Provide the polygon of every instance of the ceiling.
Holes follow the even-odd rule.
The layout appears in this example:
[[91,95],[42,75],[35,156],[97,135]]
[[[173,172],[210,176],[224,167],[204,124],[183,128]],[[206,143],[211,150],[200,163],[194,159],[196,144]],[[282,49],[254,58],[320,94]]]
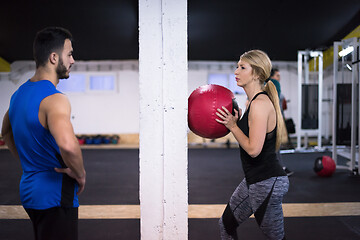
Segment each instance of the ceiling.
[[[245,51],[256,48],[266,51],[272,60],[285,61],[297,61],[297,50],[323,50],[332,45],[334,41],[340,40],[354,29],[360,25],[360,0],[343,0],[339,1],[325,0],[275,0],[271,1],[259,0],[248,1],[240,0],[189,0],[188,5],[188,52],[189,60],[199,60],[234,61]],[[138,59],[138,1],[132,0],[72,1],[64,0],[60,1],[40,0],[35,1],[21,0],[7,0],[0,3],[0,57],[11,63],[17,60],[32,60],[32,42],[37,31],[48,26],[61,26],[70,30],[74,37],[74,56],[76,60],[107,60]]]

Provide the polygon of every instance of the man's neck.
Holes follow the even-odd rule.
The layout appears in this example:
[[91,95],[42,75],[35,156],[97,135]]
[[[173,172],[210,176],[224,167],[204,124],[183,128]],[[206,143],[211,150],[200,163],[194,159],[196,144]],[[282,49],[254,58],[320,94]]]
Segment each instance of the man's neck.
[[59,78],[58,80],[57,75],[55,72],[49,71],[50,70],[43,67],[38,67],[40,68],[37,68],[35,73],[33,77],[30,80],[30,81],[35,82],[43,80],[47,80],[53,83],[54,86],[56,87],[59,82]]

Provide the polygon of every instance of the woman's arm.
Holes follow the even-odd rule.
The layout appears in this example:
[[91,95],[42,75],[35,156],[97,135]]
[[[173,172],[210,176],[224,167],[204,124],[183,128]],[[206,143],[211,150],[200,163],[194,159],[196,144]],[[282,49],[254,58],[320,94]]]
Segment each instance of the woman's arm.
[[236,123],[238,119],[237,117],[237,112],[235,109],[235,116],[232,115],[226,108],[218,109],[217,116],[222,120],[216,119],[216,121],[223,124],[231,131],[235,138],[239,143],[242,148],[253,158],[258,156],[262,150],[266,135],[269,109],[268,110],[267,105],[262,99],[258,98],[252,102],[251,107],[249,114],[249,137],[247,137],[237,125]]

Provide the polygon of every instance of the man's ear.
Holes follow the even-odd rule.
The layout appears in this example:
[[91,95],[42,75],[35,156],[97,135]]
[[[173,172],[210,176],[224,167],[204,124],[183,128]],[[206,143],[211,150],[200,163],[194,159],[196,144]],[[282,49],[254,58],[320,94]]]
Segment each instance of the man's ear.
[[50,63],[55,64],[57,63],[58,59],[58,55],[54,52],[52,52],[49,57]]

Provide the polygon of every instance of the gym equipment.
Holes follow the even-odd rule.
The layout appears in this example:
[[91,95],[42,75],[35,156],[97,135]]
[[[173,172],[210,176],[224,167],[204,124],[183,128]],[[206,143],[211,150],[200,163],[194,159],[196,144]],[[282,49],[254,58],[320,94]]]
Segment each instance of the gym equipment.
[[295,126],[295,125],[292,118],[287,118],[289,119],[285,119],[285,125],[287,130],[289,134],[296,133]]
[[84,145],[85,143],[85,138],[81,136],[77,136],[78,141],[80,145]]
[[335,172],[336,166],[335,162],[331,157],[327,156],[321,156],[323,157],[319,157],[315,160],[314,169],[314,170],[318,176],[323,177],[330,177]]
[[113,144],[118,144],[119,142],[120,137],[118,135],[114,135],[110,138],[110,142]]
[[108,136],[102,136],[102,143],[105,144],[109,144],[111,142],[111,138]]
[[85,144],[94,144],[93,137],[89,136],[85,137]]
[[[351,146],[351,137],[352,103],[352,83],[338,83],[336,87],[337,87],[337,93],[336,100],[337,98],[336,111],[337,120],[336,123],[336,144],[338,145]],[[358,102],[358,99],[355,101]]]
[[100,135],[96,135],[93,139],[93,144],[94,144],[98,145],[102,143],[102,137]]
[[[338,169],[344,169],[349,170],[355,175],[359,175],[360,171],[358,164],[360,153],[359,145],[360,139],[359,129],[360,129],[360,108],[359,103],[360,89],[359,82],[360,68],[359,51],[360,43],[356,37],[334,42],[333,64],[333,99],[332,142],[332,157],[334,160]],[[346,166],[339,165],[337,161],[337,156],[338,154],[350,160]],[[350,50],[345,54],[341,54],[341,50]],[[341,144],[346,146],[337,146]]]
[[214,139],[222,137],[228,134],[229,130],[222,124],[217,122],[215,119],[219,119],[220,118],[216,115],[217,109],[221,109],[223,105],[227,109],[234,114],[234,109],[238,110],[238,106],[233,93],[228,89],[222,86],[214,84],[210,84],[201,86],[194,90],[191,94],[188,99],[188,125],[191,131],[193,131],[195,134],[204,138]]
[[[297,133],[297,150],[301,152],[301,138],[304,134],[304,149],[308,149],[307,142],[308,134],[317,134],[317,145],[316,150],[323,151],[322,146],[322,112],[323,90],[323,53],[320,51],[298,51],[298,122],[296,131]],[[309,59],[314,57],[314,64],[318,63],[318,72],[317,81],[310,81],[309,64]],[[305,69],[305,74],[302,73]],[[303,81],[303,76],[304,74],[304,84]]]

